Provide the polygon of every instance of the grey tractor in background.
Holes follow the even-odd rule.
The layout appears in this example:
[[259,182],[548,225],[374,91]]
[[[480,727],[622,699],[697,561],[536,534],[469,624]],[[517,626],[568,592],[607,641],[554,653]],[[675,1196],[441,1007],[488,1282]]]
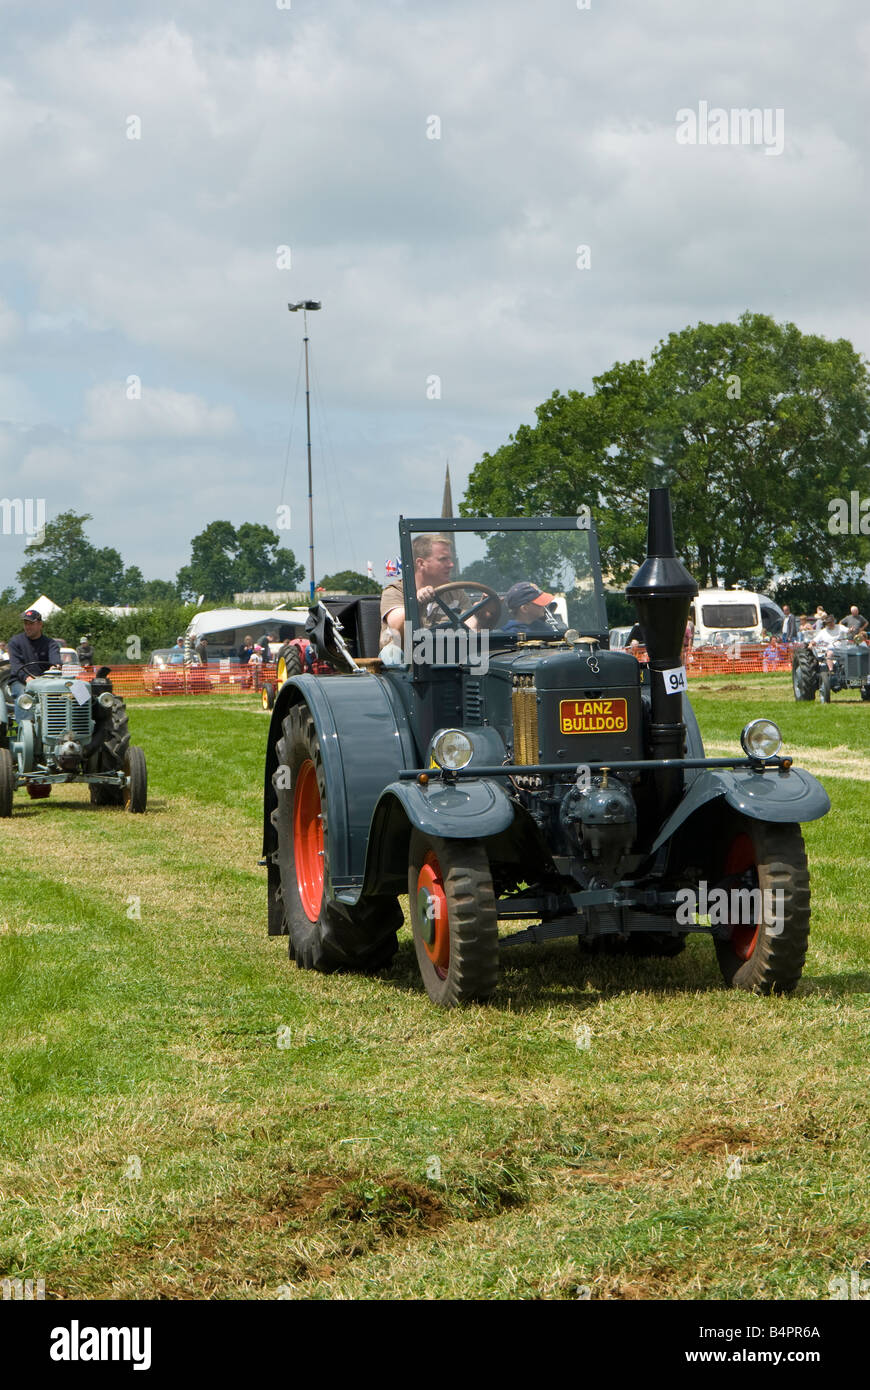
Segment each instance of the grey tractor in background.
[[16,700],[12,695],[9,662],[0,665],[0,817],[11,817],[14,791],[23,785],[32,799],[48,797],[53,785],[76,782],[88,783],[92,805],[122,807],[133,813],[145,812],[147,801],[147,769],[143,750],[131,743],[125,702],[113,691],[108,667],[99,667],[90,683],[65,675],[56,667],[30,681]]

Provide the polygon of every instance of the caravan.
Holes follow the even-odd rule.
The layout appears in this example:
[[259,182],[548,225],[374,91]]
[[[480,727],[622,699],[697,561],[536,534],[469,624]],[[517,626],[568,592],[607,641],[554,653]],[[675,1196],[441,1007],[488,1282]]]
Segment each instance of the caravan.
[[701,589],[691,606],[690,617],[694,625],[693,646],[707,645],[714,634],[726,631],[739,635],[745,642],[762,642],[765,632],[781,632],[784,614],[779,605],[765,595],[739,588],[727,589]]

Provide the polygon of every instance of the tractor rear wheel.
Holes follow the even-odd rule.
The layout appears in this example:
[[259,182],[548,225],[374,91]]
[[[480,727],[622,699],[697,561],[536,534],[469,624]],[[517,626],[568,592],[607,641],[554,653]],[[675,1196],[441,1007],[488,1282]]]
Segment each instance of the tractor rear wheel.
[[818,662],[812,650],[806,646],[801,646],[793,653],[792,669],[794,697],[796,701],[813,701],[819,684]]
[[308,705],[298,704],[289,709],[276,749],[278,765],[272,779],[277,801],[270,818],[276,832],[279,879],[277,890],[289,939],[289,953],[300,968],[330,973],[339,969],[372,973],[388,966],[397,949],[397,930],[404,919],[396,897],[383,896],[366,898],[352,906],[328,900],[329,866],[329,811],[321,746]]
[[12,816],[13,796],[15,781],[15,768],[11,753],[8,748],[0,748],[0,818],[8,818]]
[[[763,995],[792,993],[800,978],[807,952],[810,922],[810,881],[802,833],[798,825],[763,822],[735,816],[728,824],[721,865],[721,886],[729,893],[728,923],[720,925],[715,941],[717,957],[726,985]],[[751,897],[735,898],[734,893],[749,889]]]
[[487,1000],[497,988],[499,963],[498,918],[492,877],[486,848],[478,841],[444,839],[412,831],[409,858],[409,906],[417,960],[427,992],[434,1003],[449,1008],[467,1000]]
[[279,650],[276,661],[277,680],[279,687],[287,680],[304,672],[304,663],[299,646],[289,641]]
[[115,696],[114,703],[110,717],[110,728],[101,750],[101,771],[115,771],[125,766],[125,762],[130,743],[130,735],[126,707],[121,697]]

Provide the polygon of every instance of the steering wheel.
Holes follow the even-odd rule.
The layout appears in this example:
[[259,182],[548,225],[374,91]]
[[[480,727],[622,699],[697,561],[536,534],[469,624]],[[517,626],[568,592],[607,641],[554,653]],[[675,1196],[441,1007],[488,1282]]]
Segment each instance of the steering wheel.
[[[469,579],[453,581],[435,587],[433,591],[434,600],[443,610],[447,616],[452,626],[456,627],[460,622],[464,625],[466,620],[481,611],[494,600],[501,608],[501,599],[497,592],[490,587],[478,581]],[[441,594],[453,591],[464,591],[469,589],[477,590],[483,593],[484,597],[465,611],[457,615],[442,601]]]

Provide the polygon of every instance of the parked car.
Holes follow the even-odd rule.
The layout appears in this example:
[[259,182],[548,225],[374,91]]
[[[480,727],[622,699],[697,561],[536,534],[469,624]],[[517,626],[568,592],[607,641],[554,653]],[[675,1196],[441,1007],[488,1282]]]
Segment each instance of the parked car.
[[183,653],[176,648],[153,650],[143,673],[143,680],[147,693],[157,695],[205,693],[214,689],[214,682],[209,675],[198,654],[193,652],[185,665]]
[[711,655],[725,656],[736,659],[750,651],[760,650],[763,644],[752,630],[738,629],[720,629],[707,634],[701,642],[696,642],[693,649]]

